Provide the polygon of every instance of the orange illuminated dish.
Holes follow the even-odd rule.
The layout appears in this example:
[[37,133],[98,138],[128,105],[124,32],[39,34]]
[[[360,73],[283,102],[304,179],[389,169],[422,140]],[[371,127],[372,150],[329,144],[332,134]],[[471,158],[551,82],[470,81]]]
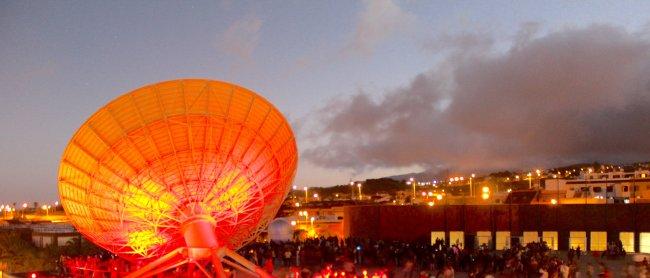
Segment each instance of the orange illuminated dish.
[[291,128],[280,112],[268,101],[251,91],[239,86],[219,81],[190,79],[169,81],[143,87],[119,97],[98,110],[77,130],[63,153],[59,173],[59,189],[61,202],[73,225],[90,240],[112,252],[127,258],[157,258],[175,249],[189,245],[184,227],[199,219],[212,229],[219,246],[235,249],[253,238],[272,219],[288,192],[296,170],[297,158],[297,147]]

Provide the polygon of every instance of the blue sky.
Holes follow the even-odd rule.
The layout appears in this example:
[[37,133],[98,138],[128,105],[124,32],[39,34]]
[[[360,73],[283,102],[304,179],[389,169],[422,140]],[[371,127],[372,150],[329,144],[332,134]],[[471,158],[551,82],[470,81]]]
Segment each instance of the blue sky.
[[[36,200],[49,202],[57,196],[56,177],[60,156],[67,142],[78,126],[98,108],[119,95],[147,84],[169,79],[200,77],[233,82],[254,90],[272,101],[294,124],[300,150],[309,149],[318,139],[305,135],[322,120],[317,112],[333,100],[346,98],[362,92],[377,99],[387,92],[406,86],[418,75],[437,68],[445,56],[435,49],[428,49],[427,45],[445,43],[444,38],[466,33],[481,34],[493,38],[496,51],[506,51],[524,24],[534,22],[542,34],[570,28],[581,28],[595,23],[615,25],[631,32],[648,29],[650,1],[401,1],[379,0],[375,1],[50,1],[0,1],[0,181],[0,202]],[[326,167],[302,158],[295,184],[310,186],[321,186],[345,183],[350,178],[360,179],[422,169],[421,165],[398,165],[384,164],[360,170],[353,167]]]

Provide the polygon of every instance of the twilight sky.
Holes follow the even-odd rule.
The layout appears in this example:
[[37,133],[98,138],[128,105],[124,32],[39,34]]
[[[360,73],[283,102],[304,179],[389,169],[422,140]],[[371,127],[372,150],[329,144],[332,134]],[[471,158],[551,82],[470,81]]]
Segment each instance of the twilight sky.
[[0,1],[0,202],[51,201],[57,197],[56,175],[61,154],[72,134],[91,114],[113,98],[144,85],[168,79],[195,77],[231,81],[260,93],[276,105],[292,122],[301,155],[296,185],[326,186],[358,179],[429,169],[451,168],[460,171],[537,167],[582,161],[625,162],[650,159],[650,1],[360,1]]

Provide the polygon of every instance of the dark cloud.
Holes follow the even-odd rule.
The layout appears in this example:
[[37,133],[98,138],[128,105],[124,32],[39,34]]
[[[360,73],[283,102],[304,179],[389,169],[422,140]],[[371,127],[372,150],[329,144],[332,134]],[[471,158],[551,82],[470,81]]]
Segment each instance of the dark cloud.
[[[364,170],[377,167],[400,167],[418,165],[426,168],[453,167],[460,169],[488,169],[532,167],[593,160],[619,162],[650,159],[650,45],[641,34],[606,25],[596,25],[580,29],[561,30],[536,38],[537,24],[526,24],[517,35],[511,48],[504,53],[495,54],[490,39],[465,35],[447,43],[438,43],[435,47],[452,48],[446,60],[433,71],[418,75],[407,86],[388,92],[377,100],[362,92],[347,99],[336,99],[317,114],[325,120],[312,136],[319,144],[305,150],[302,156],[315,164],[331,168],[352,168]],[[480,51],[467,45],[480,44]]]

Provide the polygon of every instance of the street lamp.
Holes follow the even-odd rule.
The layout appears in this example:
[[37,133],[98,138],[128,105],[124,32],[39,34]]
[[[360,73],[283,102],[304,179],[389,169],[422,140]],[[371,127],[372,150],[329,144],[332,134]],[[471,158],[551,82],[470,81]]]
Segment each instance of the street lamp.
[[485,200],[489,199],[489,197],[490,193],[489,195],[490,190],[489,192],[489,187],[486,186],[482,188],[482,194],[481,196],[483,200]]
[[304,210],[306,211],[299,211],[299,216],[303,216],[305,217],[305,221],[307,221],[308,217],[308,211]]
[[416,202],[415,201],[416,195],[416,186],[414,180],[414,179],[412,176],[409,180],[410,184],[412,184],[413,190],[413,198],[412,203]]
[[316,236],[315,233],[314,227],[314,223],[315,217],[312,216],[310,219],[310,222],[311,230],[313,233],[314,237]]
[[530,171],[527,175],[529,182],[529,189],[532,189],[532,174]]
[[362,185],[363,184],[359,183],[357,185],[359,192],[359,200],[362,200],[362,193],[361,189]]
[[308,201],[308,187],[305,187],[303,188],[305,192],[305,203],[309,202]]
[[23,209],[22,210],[23,218],[26,217],[26,210],[28,205],[26,204],[28,203],[23,203],[22,206]]
[[472,173],[469,180],[470,182],[470,197],[473,197],[473,179],[475,178],[475,174]]
[[46,211],[46,216],[49,216],[49,209],[52,207],[48,205],[44,205],[40,208]]

